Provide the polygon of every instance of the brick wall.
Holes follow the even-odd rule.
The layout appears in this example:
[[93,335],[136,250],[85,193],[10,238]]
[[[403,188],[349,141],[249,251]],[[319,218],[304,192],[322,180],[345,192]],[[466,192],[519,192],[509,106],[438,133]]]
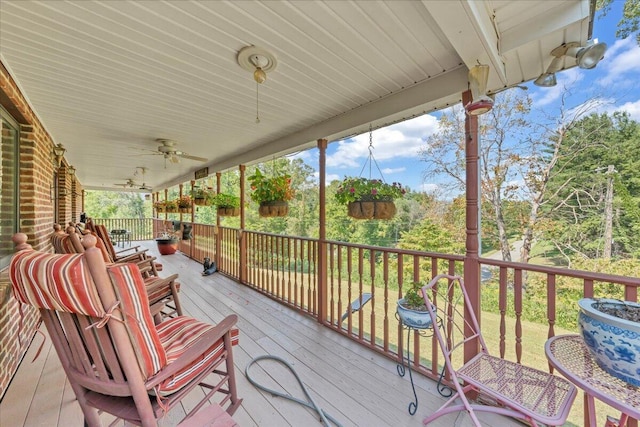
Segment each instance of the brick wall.
[[[80,196],[82,189],[75,176],[71,177],[66,172],[67,163],[63,159],[62,172],[53,164],[52,153],[54,142],[44,127],[27,103],[25,97],[0,61],[0,103],[20,125],[20,157],[19,161],[20,173],[19,183],[20,187],[19,201],[20,217],[19,229],[29,237],[28,243],[36,250],[51,251],[49,240],[54,220],[55,196],[52,192],[56,170],[67,195],[63,197],[58,197],[58,222],[63,223],[73,220],[77,221],[81,205]],[[28,307],[19,310],[19,304],[10,293],[10,287],[5,272],[0,277],[0,398],[1,398],[33,335],[39,320],[38,312]]]

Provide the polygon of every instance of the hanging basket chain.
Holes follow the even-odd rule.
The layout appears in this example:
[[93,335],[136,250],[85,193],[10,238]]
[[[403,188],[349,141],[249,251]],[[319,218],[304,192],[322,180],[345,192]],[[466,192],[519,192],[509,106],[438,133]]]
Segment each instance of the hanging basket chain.
[[368,149],[369,151],[369,155],[364,164],[362,168],[359,176],[361,177],[368,163],[369,166],[369,179],[372,179],[372,168],[374,163],[379,173],[382,183],[386,183],[382,172],[373,154],[372,128],[372,126],[370,123],[369,136],[369,145]]

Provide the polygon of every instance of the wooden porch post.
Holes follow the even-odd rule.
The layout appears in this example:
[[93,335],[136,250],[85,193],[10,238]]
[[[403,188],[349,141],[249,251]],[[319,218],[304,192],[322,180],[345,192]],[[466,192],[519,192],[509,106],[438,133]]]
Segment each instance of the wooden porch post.
[[326,150],[328,143],[326,139],[319,139],[317,142],[319,150],[319,236],[318,259],[318,323],[325,323],[327,318],[328,310],[327,303],[328,302],[327,287],[327,254],[326,231]]
[[[165,188],[164,191],[164,197],[165,203],[168,199],[168,188]],[[166,209],[165,208],[164,215],[164,219],[166,222],[168,214]],[[164,229],[164,225],[163,223],[163,227]]]
[[190,186],[191,206],[191,215],[192,237],[189,242],[190,248],[189,258],[194,259],[195,237],[196,235],[193,229],[195,221],[196,208],[193,197],[194,192],[195,180],[190,180]]
[[[216,264],[220,269],[221,261],[221,244],[220,229],[221,219],[219,215],[216,215],[216,222],[215,245],[215,260]],[[216,193],[221,193],[221,172],[216,172]]]
[[245,175],[246,165],[239,165],[240,177],[240,199],[241,203],[240,220],[239,241],[240,255],[239,253],[240,261],[240,270],[239,275],[241,283],[246,283],[247,279],[247,245],[245,231]]
[[[478,163],[479,155],[478,122],[477,116],[465,115],[465,122],[466,182],[466,250],[464,262],[464,279],[472,307],[476,314],[479,323],[481,323],[480,300],[480,275],[479,252],[479,229],[478,225],[479,211],[479,172]],[[479,347],[477,339],[464,343],[464,358],[465,362],[477,355]],[[472,101],[472,93],[468,90],[462,94],[462,104],[465,105]],[[465,318],[467,322],[465,326],[465,337],[473,332],[467,327],[470,323],[468,311],[465,309]]]

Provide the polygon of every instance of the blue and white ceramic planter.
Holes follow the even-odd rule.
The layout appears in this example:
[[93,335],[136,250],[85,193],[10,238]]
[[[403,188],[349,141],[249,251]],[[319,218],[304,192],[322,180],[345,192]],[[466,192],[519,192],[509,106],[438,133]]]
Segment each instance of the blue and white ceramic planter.
[[403,298],[397,301],[397,312],[399,317],[403,324],[409,327],[417,329],[426,329],[431,327],[432,323],[430,316],[428,311],[420,311],[409,309],[403,306],[405,299]]
[[611,375],[635,386],[640,386],[640,323],[619,318],[602,312],[597,307],[609,306],[610,307],[624,305],[636,307],[640,307],[640,304],[632,302],[607,299],[594,299],[586,298],[580,300],[578,304],[580,309],[578,321],[580,331],[586,344],[597,363],[602,369]]

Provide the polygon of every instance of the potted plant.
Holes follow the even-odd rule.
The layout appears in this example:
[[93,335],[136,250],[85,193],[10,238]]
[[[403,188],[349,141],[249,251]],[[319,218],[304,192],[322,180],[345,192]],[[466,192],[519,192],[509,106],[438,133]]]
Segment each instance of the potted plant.
[[293,198],[294,192],[291,186],[291,178],[289,174],[284,174],[272,177],[267,177],[257,168],[255,173],[247,178],[253,191],[250,198],[260,204],[259,213],[261,217],[269,217],[286,216],[288,212],[288,205],[287,201]]
[[165,212],[170,213],[176,213],[178,212],[178,208],[177,201],[175,200],[168,200],[166,201],[165,202]]
[[173,254],[177,251],[178,245],[179,240],[177,235],[173,233],[165,231],[158,234],[155,240],[157,244],[158,250],[161,255],[169,255]]
[[240,213],[240,198],[234,195],[226,193],[219,193],[211,198],[211,203],[217,207],[217,212],[219,216],[238,216]]
[[191,197],[187,195],[183,195],[176,200],[177,205],[180,213],[191,213],[192,207],[192,201]]
[[414,282],[407,290],[403,298],[399,299],[397,302],[397,312],[399,317],[403,324],[409,327],[417,329],[422,329],[431,328],[432,322],[422,294],[422,284],[418,282]]
[[157,212],[157,213],[161,213],[165,212],[166,208],[166,202],[164,201],[156,201],[153,205]]
[[358,219],[391,219],[397,211],[393,200],[403,197],[406,191],[401,184],[396,182],[389,184],[377,179],[370,179],[359,177],[346,177],[339,185],[335,196],[339,203],[347,205],[349,216]]
[[210,206],[212,203],[212,199],[214,194],[211,188],[205,187],[194,188],[192,192],[193,201],[195,205],[202,206]]
[[635,386],[640,386],[640,303],[610,299],[599,299],[585,298],[578,301],[579,309],[578,326],[585,343],[598,365],[605,371],[611,375]]

